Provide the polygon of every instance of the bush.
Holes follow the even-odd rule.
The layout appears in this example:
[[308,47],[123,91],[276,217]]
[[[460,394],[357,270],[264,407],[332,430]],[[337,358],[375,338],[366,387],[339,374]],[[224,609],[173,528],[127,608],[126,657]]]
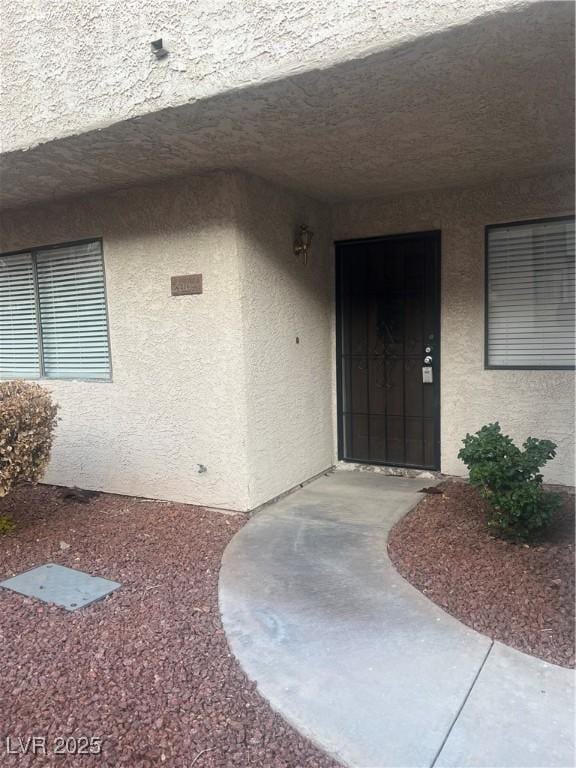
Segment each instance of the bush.
[[0,515],[0,536],[5,534],[10,533],[15,530],[16,527],[12,520],[9,517]]
[[56,420],[57,406],[53,404],[49,393],[36,384],[19,381],[0,381],[0,497],[5,496],[18,481],[37,482],[43,476],[49,460]]
[[500,426],[497,422],[483,427],[474,435],[467,434],[458,456],[468,468],[470,483],[479,488],[481,494],[490,506],[488,525],[496,529],[504,536],[519,540],[528,540],[543,531],[560,502],[559,495],[545,492],[542,487],[543,478],[539,471],[542,466],[556,456],[556,445],[548,440],[541,440],[530,437],[523,443],[523,450],[517,447],[509,436],[502,434]]

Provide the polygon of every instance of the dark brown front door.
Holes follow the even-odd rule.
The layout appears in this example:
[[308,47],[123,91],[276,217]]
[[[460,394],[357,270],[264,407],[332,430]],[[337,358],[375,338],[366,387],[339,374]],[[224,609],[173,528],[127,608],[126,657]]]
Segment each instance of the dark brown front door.
[[434,232],[337,243],[339,418],[339,452],[343,460],[421,468],[439,469],[439,306],[440,234]]

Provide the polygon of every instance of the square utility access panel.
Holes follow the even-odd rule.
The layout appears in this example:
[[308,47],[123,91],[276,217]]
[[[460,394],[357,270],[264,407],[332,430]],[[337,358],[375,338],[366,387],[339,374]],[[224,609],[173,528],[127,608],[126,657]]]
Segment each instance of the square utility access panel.
[[71,611],[84,607],[106,596],[121,586],[120,583],[55,564],[50,563],[25,572],[1,582],[0,586],[30,597],[37,598],[48,603],[53,603]]

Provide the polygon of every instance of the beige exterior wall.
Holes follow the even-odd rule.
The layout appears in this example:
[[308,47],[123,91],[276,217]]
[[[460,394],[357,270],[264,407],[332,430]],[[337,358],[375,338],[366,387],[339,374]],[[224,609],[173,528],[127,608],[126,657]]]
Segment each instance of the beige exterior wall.
[[[335,443],[332,424],[334,365],[332,330],[334,306],[333,295],[333,263],[329,211],[308,198],[291,194],[255,177],[240,176],[236,177],[239,206],[236,222],[239,238],[245,379],[247,390],[247,435],[250,508],[255,507],[330,467],[334,463]],[[293,253],[293,243],[300,224],[306,224],[315,232],[307,265]]]
[[[528,7],[531,0],[430,0],[426,2],[386,2],[382,0],[313,0],[304,4],[283,0],[141,0],[0,0],[0,134],[3,152],[28,148],[38,143],[104,127],[120,121],[239,89],[354,59],[500,11],[512,11]],[[151,53],[150,42],[161,37],[170,54],[159,61]]]
[[[332,465],[334,452],[332,380],[334,376],[331,337],[333,316],[329,212],[307,198],[296,196],[251,177],[223,173],[84,198],[73,202],[6,213],[0,218],[0,252],[93,237],[103,237],[113,374],[111,383],[45,380],[62,410],[47,482],[240,510],[251,509]],[[205,292],[200,296],[170,297],[170,276],[202,272]],[[313,255],[307,267],[293,255],[293,242],[300,223],[308,223],[315,232]]]
[[[237,509],[248,508],[245,394],[238,251],[232,222],[235,203],[231,178],[224,174],[94,196],[63,204],[3,214],[0,226],[0,252],[91,237],[103,237],[113,373],[113,382],[45,381],[61,408],[59,429],[46,482]],[[205,292],[200,296],[170,297],[170,276],[202,272]]]
[[571,173],[509,182],[484,188],[430,193],[390,200],[374,200],[336,206],[333,212],[333,232],[335,240],[439,229],[442,233],[441,344],[441,450],[442,472],[449,474],[465,474],[465,469],[456,456],[465,433],[476,430],[486,423],[497,420],[514,439],[522,441],[530,435],[553,440],[558,444],[558,455],[545,471],[545,477],[550,482],[574,485],[574,371],[484,370],[484,227],[488,224],[572,214],[574,210],[574,180]]
[[[484,369],[484,228],[486,224],[567,214],[573,209],[573,178],[567,174],[507,182],[492,187],[336,205],[331,222],[328,209],[305,197],[289,193],[259,179],[234,173],[219,173],[3,214],[0,224],[0,252],[91,237],[103,237],[113,368],[113,382],[46,381],[62,409],[48,482],[241,510],[251,509],[326,469],[336,460],[333,240],[437,229],[442,232],[442,472],[464,474],[456,456],[463,435],[496,418],[517,441],[532,435],[557,441],[560,453],[545,474],[549,481],[574,485],[574,373],[559,371],[489,371]],[[170,276],[202,272],[205,292],[199,297],[170,297]],[[292,246],[299,224],[307,223],[315,233],[308,266],[293,255]]]

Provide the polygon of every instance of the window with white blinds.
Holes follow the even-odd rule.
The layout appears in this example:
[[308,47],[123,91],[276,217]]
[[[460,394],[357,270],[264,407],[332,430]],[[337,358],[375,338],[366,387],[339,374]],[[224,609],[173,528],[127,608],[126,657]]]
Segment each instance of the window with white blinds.
[[0,377],[5,378],[110,379],[111,371],[103,259],[100,241],[30,250],[30,253],[0,256]]
[[556,368],[575,367],[575,281],[574,218],[566,218],[534,222],[487,227],[487,366],[493,368]]
[[28,253],[5,257],[0,256],[0,378],[37,378],[40,374],[40,367],[35,280],[32,256]]

